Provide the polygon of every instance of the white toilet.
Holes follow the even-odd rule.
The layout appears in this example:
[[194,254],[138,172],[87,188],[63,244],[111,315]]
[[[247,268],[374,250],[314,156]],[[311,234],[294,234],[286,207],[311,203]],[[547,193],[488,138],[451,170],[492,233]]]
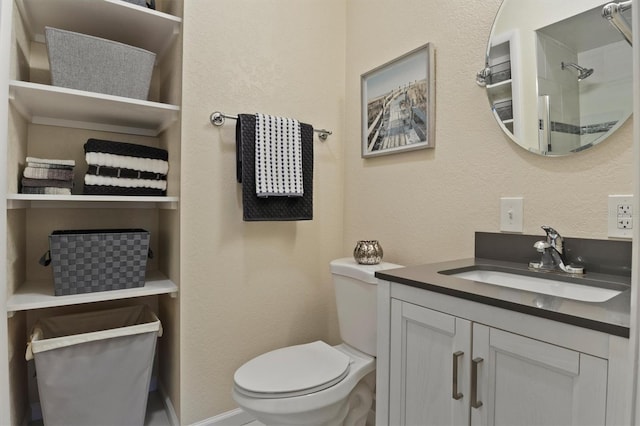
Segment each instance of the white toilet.
[[375,271],[401,266],[384,262],[377,265],[359,265],[351,257],[332,261],[330,265],[334,283],[340,332],[343,343],[333,347],[321,341],[278,349],[259,356],[247,362],[236,371],[234,377],[233,399],[245,411],[251,414],[260,422],[268,426],[296,425],[331,426],[364,426],[372,405],[375,386],[377,279],[374,275]]

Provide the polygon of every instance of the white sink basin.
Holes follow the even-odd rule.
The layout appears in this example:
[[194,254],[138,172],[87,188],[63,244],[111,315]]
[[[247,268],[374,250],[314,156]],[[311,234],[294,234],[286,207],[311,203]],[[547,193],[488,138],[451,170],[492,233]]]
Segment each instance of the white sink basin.
[[622,291],[606,288],[578,284],[552,279],[540,278],[497,271],[485,270],[471,270],[467,271],[449,274],[445,272],[448,275],[473,281],[505,287],[549,295],[586,302],[604,302],[621,293]]

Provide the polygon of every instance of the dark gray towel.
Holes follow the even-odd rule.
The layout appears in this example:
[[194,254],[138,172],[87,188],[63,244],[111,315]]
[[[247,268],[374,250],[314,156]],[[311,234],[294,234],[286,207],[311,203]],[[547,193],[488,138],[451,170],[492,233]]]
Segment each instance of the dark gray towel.
[[313,220],[313,127],[308,124],[301,123],[303,181],[304,193],[303,197],[274,197],[260,198],[256,196],[255,173],[255,114],[239,114],[236,126],[237,172],[237,180],[242,183],[243,203],[243,221],[282,221]]

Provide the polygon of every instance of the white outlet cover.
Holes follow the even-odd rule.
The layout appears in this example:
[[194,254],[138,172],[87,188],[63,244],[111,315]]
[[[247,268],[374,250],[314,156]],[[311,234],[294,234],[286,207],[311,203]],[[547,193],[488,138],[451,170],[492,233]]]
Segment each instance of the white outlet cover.
[[500,200],[500,230],[504,232],[523,233],[523,197],[502,197]]
[[[631,239],[633,235],[633,223],[637,221],[633,220],[633,195],[609,195],[608,200],[608,235],[610,238]],[[625,213],[626,209],[621,209],[620,206],[631,206],[631,212],[628,214]],[[623,226],[619,226],[619,222],[626,224]]]

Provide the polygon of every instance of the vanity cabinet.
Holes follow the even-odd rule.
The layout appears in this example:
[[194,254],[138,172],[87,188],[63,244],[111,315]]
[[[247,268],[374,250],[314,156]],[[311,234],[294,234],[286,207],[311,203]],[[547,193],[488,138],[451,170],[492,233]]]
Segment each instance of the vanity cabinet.
[[[0,163],[4,172],[0,184],[0,239],[4,242],[0,251],[0,303],[6,314],[0,325],[0,425],[27,424],[36,396],[24,356],[29,330],[37,318],[82,311],[99,310],[129,304],[147,304],[157,313],[165,332],[158,342],[158,379],[165,401],[175,401],[178,395],[179,326],[178,289],[180,253],[180,112],[182,69],[181,37],[182,1],[158,2],[159,10],[151,10],[125,1],[97,0],[1,0],[0,5],[0,98]],[[72,195],[33,195],[20,193],[19,188],[26,157],[74,159],[76,188],[86,172],[83,145],[89,137],[158,147],[169,151],[169,164],[167,196],[89,196],[76,189]],[[38,266],[38,259],[48,248],[48,235],[56,229],[96,229],[100,228],[144,228],[150,232],[154,258],[147,261],[147,275],[144,287],[67,296],[54,296],[51,269]],[[148,50],[157,54],[148,101],[52,86],[43,34],[45,26],[96,36]]]
[[390,424],[397,425],[571,425],[605,425],[607,374],[607,360],[511,333],[399,300],[393,299],[391,303],[390,396]]
[[624,424],[624,398],[627,339],[523,314],[401,284],[382,282],[379,286],[377,425],[587,425]]

